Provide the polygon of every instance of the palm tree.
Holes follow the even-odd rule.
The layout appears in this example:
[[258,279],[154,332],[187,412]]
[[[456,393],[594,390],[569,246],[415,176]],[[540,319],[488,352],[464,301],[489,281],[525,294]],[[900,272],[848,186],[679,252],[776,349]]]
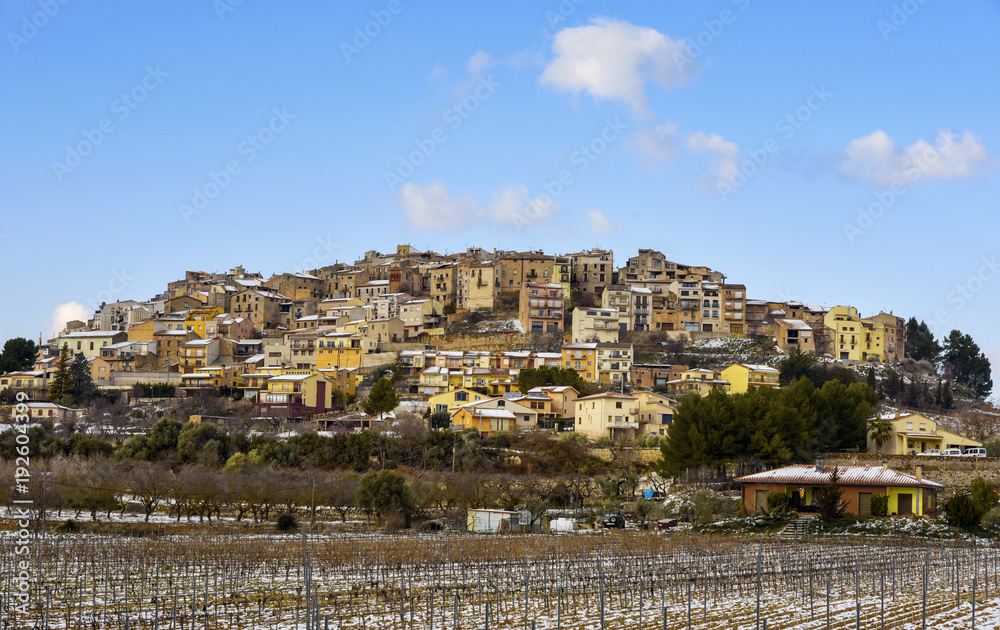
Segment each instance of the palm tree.
[[883,445],[894,437],[894,428],[893,423],[886,419],[882,419],[880,415],[877,415],[875,420],[870,422],[868,429],[871,439],[875,442],[877,450],[880,454]]

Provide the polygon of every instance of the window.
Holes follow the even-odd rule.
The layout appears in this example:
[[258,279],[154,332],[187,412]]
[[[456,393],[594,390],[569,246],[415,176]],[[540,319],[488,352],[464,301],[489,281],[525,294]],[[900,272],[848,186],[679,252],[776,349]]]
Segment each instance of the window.
[[455,400],[458,401],[464,402],[468,400],[468,396],[467,392],[457,392],[455,396]]
[[622,402],[618,401],[620,402],[616,402],[616,407],[617,409],[621,409],[622,407]]
[[912,430],[913,428],[913,423],[911,422],[907,422],[906,425],[907,430]]

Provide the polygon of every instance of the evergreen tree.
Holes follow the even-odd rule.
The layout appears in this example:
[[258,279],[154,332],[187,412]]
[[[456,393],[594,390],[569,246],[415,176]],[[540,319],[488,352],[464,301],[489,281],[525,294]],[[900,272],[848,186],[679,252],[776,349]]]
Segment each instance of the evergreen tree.
[[942,395],[942,401],[941,405],[946,409],[952,409],[954,401],[950,386],[950,381],[945,381],[943,390]]
[[877,385],[878,385],[874,369],[875,368],[869,365],[866,382],[869,387],[874,390],[877,390]]
[[839,477],[837,468],[835,467],[830,476],[830,484],[822,486],[818,492],[817,500],[818,508],[820,514],[824,520],[836,520],[843,516],[844,512],[844,505],[842,501],[843,488],[838,485]]
[[906,324],[906,339],[904,347],[906,356],[910,357],[916,360],[927,360],[933,362],[937,360],[942,350],[926,323],[922,321],[918,324],[915,318],[911,318]]
[[786,386],[790,383],[795,381],[803,377],[812,378],[816,367],[816,361],[814,356],[810,354],[801,352],[797,347],[790,355],[779,363],[779,381],[782,386]]
[[89,362],[83,354],[77,354],[70,366],[70,370],[73,393],[77,405],[86,405],[92,400],[97,390],[96,386],[92,379],[90,366]]
[[34,342],[19,337],[7,340],[0,355],[0,374],[30,369],[36,360],[38,353],[38,348]]
[[446,411],[438,411],[430,415],[429,422],[430,428],[433,430],[442,430],[450,428],[452,425],[451,415]]
[[371,416],[377,415],[381,421],[384,414],[393,410],[399,405],[399,397],[391,380],[387,378],[383,377],[373,386],[363,405],[363,409],[365,413]]
[[951,368],[955,383],[969,388],[979,398],[987,398],[992,390],[991,368],[989,360],[979,347],[968,334],[963,335],[959,330],[952,330],[946,340],[943,358]]
[[68,345],[64,343],[61,350],[52,379],[47,388],[47,396],[50,401],[59,401],[65,398],[73,396],[73,385],[72,376],[70,368],[71,360],[71,355]]

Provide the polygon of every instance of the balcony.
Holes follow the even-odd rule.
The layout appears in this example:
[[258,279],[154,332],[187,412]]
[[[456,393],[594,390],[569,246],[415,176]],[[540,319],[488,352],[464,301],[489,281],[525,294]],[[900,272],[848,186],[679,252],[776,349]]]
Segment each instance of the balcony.
[[615,420],[613,421],[609,421],[605,424],[607,428],[622,429],[639,429],[639,423],[634,421]]

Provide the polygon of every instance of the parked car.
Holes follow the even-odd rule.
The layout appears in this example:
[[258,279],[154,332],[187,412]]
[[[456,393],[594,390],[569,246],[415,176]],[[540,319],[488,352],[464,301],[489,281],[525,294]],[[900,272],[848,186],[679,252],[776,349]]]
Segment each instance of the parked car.
[[606,529],[625,529],[626,525],[626,521],[623,514],[619,513],[609,513],[604,515],[601,522],[603,527]]
[[928,449],[918,454],[918,455],[923,456],[940,456],[941,454],[940,449]]
[[967,448],[964,454],[967,456],[975,457],[984,458],[988,457],[986,449],[982,447],[973,447],[971,448]]
[[962,456],[963,454],[960,448],[949,448],[941,452],[941,456],[950,456],[955,457]]

